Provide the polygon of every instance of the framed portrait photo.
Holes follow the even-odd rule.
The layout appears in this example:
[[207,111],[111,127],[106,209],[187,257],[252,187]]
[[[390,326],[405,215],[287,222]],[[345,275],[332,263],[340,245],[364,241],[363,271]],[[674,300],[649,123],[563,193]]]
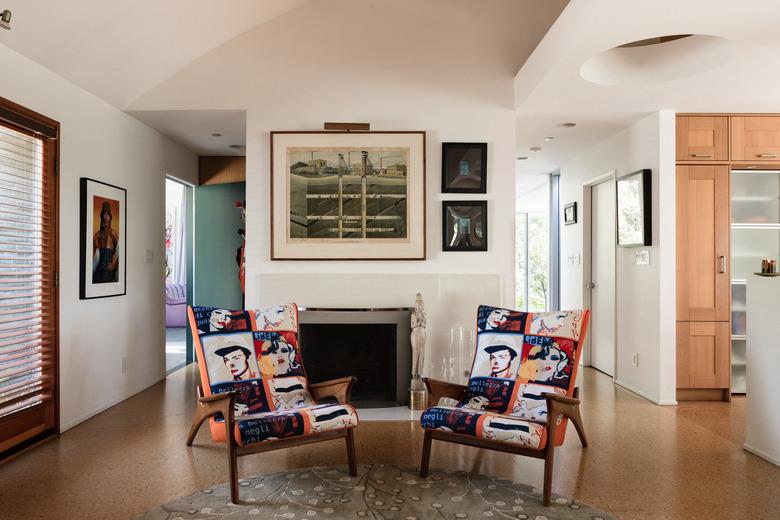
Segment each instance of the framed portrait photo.
[[564,221],[565,225],[572,225],[577,223],[577,205],[576,201],[564,206]]
[[425,132],[341,132],[319,131],[315,132],[271,132],[271,260],[425,260]]
[[488,241],[487,201],[442,201],[442,223],[443,251],[488,251]]
[[442,193],[486,193],[487,161],[487,143],[466,143],[444,142],[442,146]]
[[652,241],[651,216],[651,169],[644,169],[623,176],[617,179],[616,185],[617,201],[616,207],[617,215],[617,245],[623,247],[650,246]]
[[80,183],[80,299],[89,299],[125,295],[126,289],[126,190],[122,188],[88,178],[81,178]]

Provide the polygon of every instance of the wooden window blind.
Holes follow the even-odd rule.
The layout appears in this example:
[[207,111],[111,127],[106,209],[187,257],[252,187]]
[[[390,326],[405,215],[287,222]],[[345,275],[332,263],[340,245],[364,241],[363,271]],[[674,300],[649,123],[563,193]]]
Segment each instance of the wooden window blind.
[[44,436],[57,433],[57,331],[58,315],[57,272],[58,229],[57,224],[57,123],[0,98],[0,454],[8,454]]

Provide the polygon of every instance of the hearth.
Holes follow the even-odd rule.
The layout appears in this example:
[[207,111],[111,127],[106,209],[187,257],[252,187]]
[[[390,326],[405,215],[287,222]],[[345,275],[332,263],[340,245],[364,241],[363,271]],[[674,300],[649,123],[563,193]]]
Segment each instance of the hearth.
[[309,380],[313,383],[351,375],[359,378],[352,391],[352,403],[359,408],[402,405],[407,402],[410,379],[411,347],[410,338],[410,308],[386,309],[318,309],[307,308],[300,311],[300,338],[303,360]]

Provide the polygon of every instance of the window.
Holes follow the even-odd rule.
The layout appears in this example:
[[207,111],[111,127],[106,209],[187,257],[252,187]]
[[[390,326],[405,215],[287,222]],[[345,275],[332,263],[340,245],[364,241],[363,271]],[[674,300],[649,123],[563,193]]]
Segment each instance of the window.
[[549,311],[557,304],[553,293],[555,288],[551,288],[550,213],[550,177],[546,175],[528,175],[519,177],[518,188],[518,212],[516,216],[516,305],[518,309],[529,311]]
[[58,196],[56,170],[58,123],[0,98],[0,454],[6,455],[29,443],[56,432],[57,424],[57,257],[57,226]]

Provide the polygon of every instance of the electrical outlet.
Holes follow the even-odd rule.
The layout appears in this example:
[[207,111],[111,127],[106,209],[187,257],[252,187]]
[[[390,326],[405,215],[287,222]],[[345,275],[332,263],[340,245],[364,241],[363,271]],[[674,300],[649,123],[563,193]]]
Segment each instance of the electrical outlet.
[[127,369],[127,357],[123,355],[121,363],[122,365],[122,372],[123,374],[126,373]]
[[638,353],[633,353],[632,356],[632,365],[635,367],[639,366],[638,365]]

